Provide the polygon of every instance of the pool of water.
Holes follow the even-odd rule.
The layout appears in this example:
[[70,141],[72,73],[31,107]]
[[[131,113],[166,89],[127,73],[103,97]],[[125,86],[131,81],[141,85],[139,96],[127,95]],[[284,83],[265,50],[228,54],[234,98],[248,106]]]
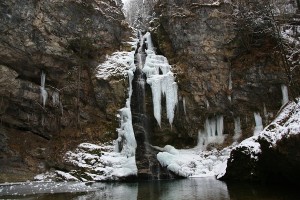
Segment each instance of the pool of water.
[[0,199],[24,199],[61,200],[65,199],[82,200],[92,200],[96,199],[111,200],[160,200],[230,200],[228,199],[236,200],[240,199],[245,200],[255,199],[256,200],[264,199],[269,200],[280,200],[285,199],[287,200],[300,199],[300,195],[296,188],[285,186],[255,185],[250,185],[238,183],[226,184],[225,182],[219,181],[213,178],[196,178],[192,179],[172,180],[149,181],[129,183],[78,183],[74,182],[60,183],[42,183],[30,182],[26,183],[4,184],[0,184]]

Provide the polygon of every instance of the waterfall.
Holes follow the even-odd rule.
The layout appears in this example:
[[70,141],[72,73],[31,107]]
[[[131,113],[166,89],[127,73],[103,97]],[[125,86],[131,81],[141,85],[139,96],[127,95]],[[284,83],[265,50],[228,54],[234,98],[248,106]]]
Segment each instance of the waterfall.
[[286,85],[281,85],[282,97],[282,105],[284,105],[289,102],[288,91],[288,89]]
[[175,107],[177,103],[177,85],[170,66],[166,57],[155,54],[155,50],[152,42],[150,33],[146,33],[143,37],[139,31],[138,36],[140,40],[138,44],[137,50],[135,53],[135,65],[137,66],[134,74],[131,89],[132,87],[131,103],[132,125],[137,145],[136,158],[137,162],[136,163],[138,170],[138,179],[159,179],[166,176],[167,172],[160,165],[156,158],[156,153],[151,145],[151,116],[147,115],[146,104],[146,99],[147,91],[151,89],[153,108],[153,115],[159,126],[161,125],[162,98],[165,98],[166,104],[166,112],[170,125],[173,123]]
[[42,70],[41,76],[41,80],[40,91],[41,99],[43,106],[44,108],[47,100],[48,94],[45,88],[45,84],[46,76],[44,72]]
[[254,112],[254,116],[255,122],[256,126],[255,124],[254,135],[258,135],[263,129],[262,119],[260,115],[260,113],[256,112]]

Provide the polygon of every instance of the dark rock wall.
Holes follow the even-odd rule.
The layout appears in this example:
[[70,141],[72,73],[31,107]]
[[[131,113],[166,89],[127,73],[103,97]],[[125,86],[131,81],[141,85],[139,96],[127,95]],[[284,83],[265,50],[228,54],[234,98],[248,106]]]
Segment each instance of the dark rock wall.
[[[106,55],[120,49],[131,34],[120,7],[113,0],[96,0],[82,1],[72,0],[60,1],[52,0],[40,1],[32,0],[27,1],[13,0],[0,2],[0,101],[1,137],[0,146],[8,150],[0,153],[0,165],[4,166],[14,162],[6,159],[18,158],[16,162],[23,166],[37,165],[39,158],[27,151],[35,151],[35,147],[44,149],[50,156],[40,160],[48,160],[49,166],[58,166],[56,162],[64,151],[83,140],[107,140],[115,137],[115,128],[119,126],[115,116],[118,109],[123,107],[126,97],[127,81],[118,77],[107,80],[101,80],[95,79],[95,67],[104,60]],[[42,102],[41,89],[41,73],[45,73],[45,86],[48,96],[45,107]],[[25,146],[20,144],[16,138],[27,141]],[[29,138],[38,138],[39,142]],[[32,161],[27,159],[36,160],[36,164]],[[34,146],[31,150],[25,149]]]
[[[177,80],[179,84],[180,103],[177,109],[177,119],[175,119],[173,130],[183,138],[190,139],[196,143],[198,135],[198,131],[202,129],[206,119],[221,115],[224,115],[224,134],[234,135],[234,118],[240,117],[243,137],[252,135],[255,127],[254,112],[260,113],[264,125],[271,121],[281,106],[282,97],[281,86],[287,82],[286,75],[278,55],[274,53],[276,42],[270,38],[265,38],[258,40],[258,44],[247,50],[243,45],[243,34],[239,32],[235,19],[232,15],[234,11],[232,5],[221,1],[194,1],[159,0],[155,7],[156,19],[151,22],[151,29],[157,48],[157,52],[166,56],[169,60],[177,74]],[[183,111],[183,104],[185,100],[186,115]],[[232,141],[230,135],[226,141]]]

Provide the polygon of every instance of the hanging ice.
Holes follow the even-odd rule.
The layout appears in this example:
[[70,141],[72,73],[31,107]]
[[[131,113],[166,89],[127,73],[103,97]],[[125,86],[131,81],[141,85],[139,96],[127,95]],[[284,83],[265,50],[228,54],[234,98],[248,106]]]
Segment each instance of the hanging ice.
[[223,134],[223,128],[224,130],[223,121],[223,116],[219,116],[209,119],[208,117],[205,122],[204,129],[205,130],[199,131],[198,136],[198,146],[202,148],[203,149],[205,149],[208,144],[213,143],[223,143],[225,137]]
[[235,126],[234,130],[234,134],[233,139],[236,140],[241,136],[241,131],[242,133],[241,126],[240,117],[236,117],[235,119],[234,117],[234,126]]
[[[232,76],[231,71],[229,75],[228,89],[231,93],[232,90]],[[228,98],[231,103],[232,98],[231,95],[232,94],[228,94]]]
[[60,104],[59,97],[59,93],[56,91],[54,91],[52,95],[52,102],[54,106],[56,106]]
[[254,131],[254,135],[258,135],[263,129],[262,119],[260,115],[260,113],[256,112],[254,114],[255,123],[256,125]]
[[160,126],[161,122],[161,102],[162,94],[166,99],[166,103],[167,117],[169,120],[169,124],[173,124],[175,108],[178,102],[177,88],[177,84],[175,80],[174,74],[171,71],[171,67],[168,62],[167,58],[161,55],[156,55],[153,46],[150,33],[148,32],[144,35],[143,39],[147,45],[147,49],[146,51],[147,55],[145,63],[143,70],[147,77],[147,83],[151,86],[152,92],[153,104],[154,112],[154,116]]
[[132,61],[129,65],[132,67],[127,71],[129,80],[129,96],[126,101],[126,105],[124,108],[120,109],[120,128],[117,129],[118,133],[118,138],[116,141],[116,151],[128,157],[136,156],[135,155],[135,153],[137,145],[134,134],[134,132],[132,124],[132,117],[130,105],[132,93],[132,82],[134,75],[133,71],[134,71],[136,67],[135,67],[133,59],[132,60]]
[[48,95],[47,91],[45,89],[45,82],[46,76],[44,72],[42,70],[41,77],[41,84],[40,88],[41,96],[43,107],[45,107],[46,102]]
[[286,105],[284,104],[288,103],[289,99],[288,94],[288,89],[286,85],[281,85],[282,95],[282,105]]

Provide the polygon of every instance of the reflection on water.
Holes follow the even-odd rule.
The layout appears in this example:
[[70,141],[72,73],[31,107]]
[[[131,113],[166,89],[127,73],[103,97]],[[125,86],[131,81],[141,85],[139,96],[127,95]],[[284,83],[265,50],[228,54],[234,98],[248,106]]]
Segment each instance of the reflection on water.
[[274,200],[285,199],[300,199],[300,195],[294,189],[287,187],[278,187],[246,185],[237,183],[233,184],[229,184],[216,180],[213,178],[196,178],[194,179],[170,180],[150,181],[131,183],[28,183],[12,185],[0,185],[0,199],[24,199],[61,200],[65,199],[82,200],[94,200],[98,199],[109,200],[189,200],[227,200],[231,199],[238,200],[240,199],[245,200],[255,199],[256,200],[270,199]]

